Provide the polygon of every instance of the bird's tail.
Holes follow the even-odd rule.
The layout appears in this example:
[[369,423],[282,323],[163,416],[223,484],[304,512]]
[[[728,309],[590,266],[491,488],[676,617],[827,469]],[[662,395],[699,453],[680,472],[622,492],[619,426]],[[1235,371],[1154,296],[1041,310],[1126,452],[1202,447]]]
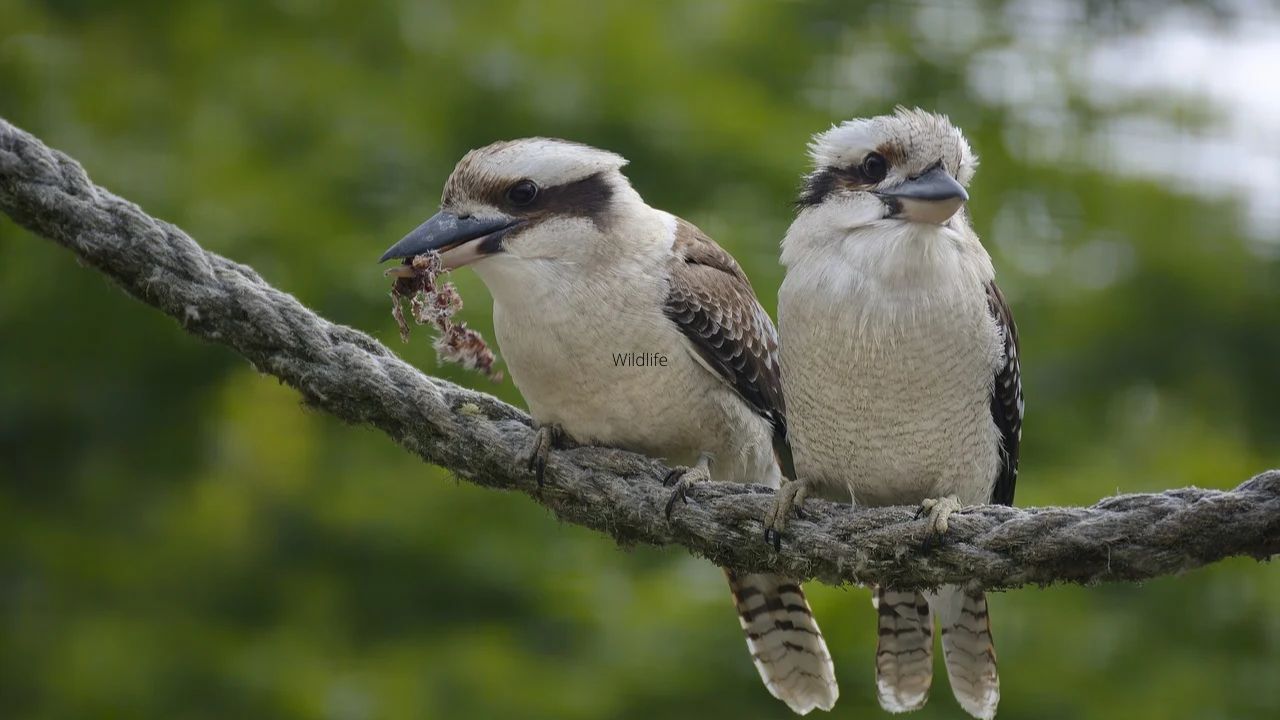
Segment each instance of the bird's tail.
[[726,574],[754,662],[763,682],[772,695],[786,703],[794,713],[805,714],[814,709],[831,710],[839,695],[831,658],[818,625],[798,583],[770,574],[741,574],[725,569]]
[[989,720],[995,716],[1000,694],[996,658],[990,627],[987,600],[982,589],[968,589],[957,586],[944,586],[935,593],[931,593],[929,601],[938,617],[941,628],[943,653],[953,694],[964,710],[975,718]]
[[922,594],[912,591],[899,591],[878,587],[874,590],[873,603],[878,611],[878,644],[876,656],[876,682],[878,701],[884,710],[894,713],[912,711],[923,707],[927,700],[932,680],[932,623],[928,601]]

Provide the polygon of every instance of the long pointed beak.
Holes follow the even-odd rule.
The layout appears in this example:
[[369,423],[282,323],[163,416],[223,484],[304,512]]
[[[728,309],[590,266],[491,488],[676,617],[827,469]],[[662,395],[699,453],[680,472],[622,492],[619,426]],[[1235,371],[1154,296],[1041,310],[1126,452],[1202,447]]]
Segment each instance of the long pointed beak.
[[387,250],[381,257],[379,263],[392,259],[410,258],[432,250],[439,251],[446,269],[457,268],[502,250],[502,239],[510,230],[520,224],[520,220],[505,216],[488,218],[462,217],[442,210],[424,222]]
[[890,207],[895,209],[894,215],[915,222],[942,224],[952,217],[969,198],[963,186],[939,165],[919,176],[877,193]]

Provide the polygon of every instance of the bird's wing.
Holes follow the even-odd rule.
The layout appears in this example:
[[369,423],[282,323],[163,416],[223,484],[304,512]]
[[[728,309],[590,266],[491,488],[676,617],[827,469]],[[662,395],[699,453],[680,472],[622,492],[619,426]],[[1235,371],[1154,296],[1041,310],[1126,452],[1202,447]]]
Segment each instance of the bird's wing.
[[758,301],[745,274],[730,254],[690,223],[677,218],[675,239],[669,271],[670,285],[664,308],[665,314],[689,340],[696,358],[739,394],[756,412],[770,421],[774,429],[774,444],[784,475],[794,478],[789,447],[786,442],[785,408],[782,390],[777,333],[770,318]]
[[1018,332],[1012,314],[1004,297],[994,282],[989,282],[987,286],[988,305],[994,319],[1001,332],[1004,352],[1003,363],[996,369],[991,399],[991,410],[994,421],[1001,434],[1002,448],[1002,464],[993,491],[991,500],[993,504],[1012,505],[1017,478],[1024,403],[1021,383]]

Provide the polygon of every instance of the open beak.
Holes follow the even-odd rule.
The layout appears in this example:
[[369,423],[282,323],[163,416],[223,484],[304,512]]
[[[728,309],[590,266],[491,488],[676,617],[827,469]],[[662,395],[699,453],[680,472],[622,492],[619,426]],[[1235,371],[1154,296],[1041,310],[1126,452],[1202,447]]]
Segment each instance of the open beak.
[[432,250],[440,252],[444,268],[449,270],[464,266],[482,258],[502,251],[502,240],[508,232],[520,224],[521,220],[505,216],[482,218],[471,216],[460,216],[442,210],[427,220],[386,251],[378,262],[384,262],[390,259],[409,259]]
[[893,215],[913,222],[942,224],[951,218],[968,199],[968,192],[940,164],[917,177],[876,193],[893,211]]

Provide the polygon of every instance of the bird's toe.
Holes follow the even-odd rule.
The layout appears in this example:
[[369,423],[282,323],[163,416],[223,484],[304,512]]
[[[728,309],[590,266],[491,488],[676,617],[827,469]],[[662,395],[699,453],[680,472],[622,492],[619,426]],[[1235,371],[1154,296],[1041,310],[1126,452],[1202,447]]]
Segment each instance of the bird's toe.
[[805,519],[802,509],[803,503],[808,494],[809,486],[806,481],[797,480],[788,482],[776,491],[774,504],[766,516],[764,540],[768,544],[773,546],[776,551],[781,549],[782,539],[792,513],[799,519]]
[[525,461],[526,467],[535,477],[539,488],[543,487],[545,480],[545,473],[551,452],[564,437],[564,432],[558,425],[548,424],[537,427],[532,444]]

